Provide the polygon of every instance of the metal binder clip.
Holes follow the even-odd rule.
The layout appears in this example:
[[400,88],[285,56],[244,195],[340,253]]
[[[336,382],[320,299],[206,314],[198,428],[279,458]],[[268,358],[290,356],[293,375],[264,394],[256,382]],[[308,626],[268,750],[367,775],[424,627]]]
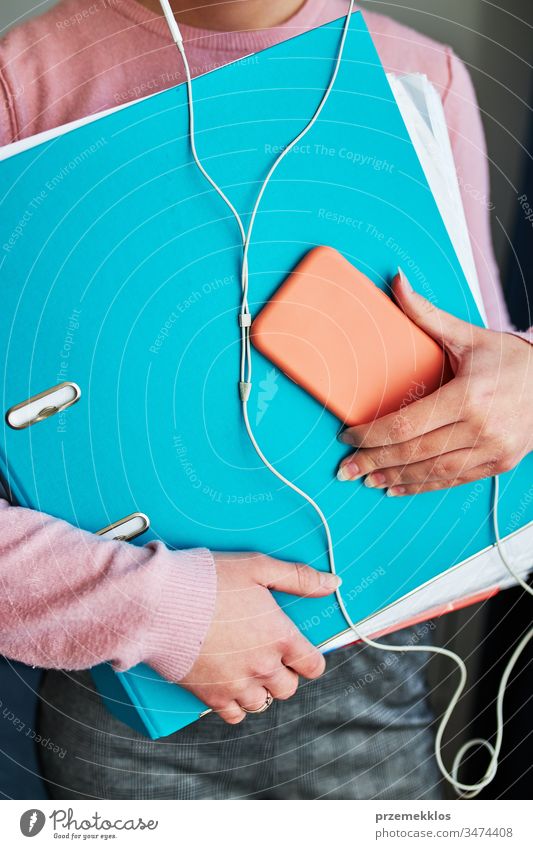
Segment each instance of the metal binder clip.
[[129,541],[146,532],[150,526],[150,521],[148,516],[141,512],[137,512],[131,514],[116,522],[96,532],[96,534],[105,538],[117,541]]
[[13,429],[20,430],[45,420],[71,406],[78,401],[81,396],[81,389],[77,384],[70,382],[64,382],[24,401],[10,408],[5,415],[7,424]]

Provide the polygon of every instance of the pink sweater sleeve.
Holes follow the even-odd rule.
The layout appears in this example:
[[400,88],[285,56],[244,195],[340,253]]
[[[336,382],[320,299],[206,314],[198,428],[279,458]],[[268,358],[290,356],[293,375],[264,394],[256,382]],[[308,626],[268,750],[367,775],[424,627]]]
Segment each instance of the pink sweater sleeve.
[[117,670],[124,670],[144,660],[170,680],[177,681],[186,674],[198,654],[213,612],[217,576],[211,554],[205,548],[173,553],[158,541],[139,548],[127,543],[104,540],[39,512],[12,506],[0,499],[0,653],[28,664],[49,668],[82,669],[110,660]]
[[[473,85],[466,67],[450,49],[448,53],[449,71],[449,84],[443,98],[446,116],[477,272],[490,328],[503,331],[516,332],[511,323],[504,298],[492,244],[490,221],[491,208],[488,159],[482,122]],[[533,343],[533,327],[524,333],[516,334]]]

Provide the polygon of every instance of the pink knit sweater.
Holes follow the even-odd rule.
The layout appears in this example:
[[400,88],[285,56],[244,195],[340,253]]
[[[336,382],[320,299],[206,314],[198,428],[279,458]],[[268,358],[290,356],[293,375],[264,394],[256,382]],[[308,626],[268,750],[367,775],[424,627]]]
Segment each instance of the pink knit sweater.
[[[139,548],[123,543],[103,540],[43,514],[11,506],[0,499],[0,652],[29,664],[70,669],[86,668],[108,659],[122,670],[144,659],[173,681],[185,675],[197,656],[212,616],[216,586],[213,558],[207,550],[171,552],[158,542]],[[166,88],[182,80],[182,68],[163,19],[134,0],[63,0],[44,15],[13,29],[0,43],[0,145]],[[475,96],[467,71],[450,49],[375,13],[364,14],[386,69],[397,73],[418,71],[426,74],[442,95],[477,267],[491,327],[510,330],[491,245],[488,208],[489,187],[485,144]],[[225,33],[182,27],[191,66],[196,75],[345,14],[347,0],[307,0],[302,9],[282,26],[266,31]]]

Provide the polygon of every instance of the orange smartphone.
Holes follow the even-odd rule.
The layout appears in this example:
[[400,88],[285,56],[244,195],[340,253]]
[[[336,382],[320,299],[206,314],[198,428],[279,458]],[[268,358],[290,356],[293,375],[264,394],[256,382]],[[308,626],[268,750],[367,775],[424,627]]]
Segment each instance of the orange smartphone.
[[349,426],[364,423],[392,412],[434,391],[452,376],[447,358],[441,347],[409,319],[395,303],[337,251],[321,245],[310,251],[290,274],[253,321],[250,334],[254,346],[296,383]]

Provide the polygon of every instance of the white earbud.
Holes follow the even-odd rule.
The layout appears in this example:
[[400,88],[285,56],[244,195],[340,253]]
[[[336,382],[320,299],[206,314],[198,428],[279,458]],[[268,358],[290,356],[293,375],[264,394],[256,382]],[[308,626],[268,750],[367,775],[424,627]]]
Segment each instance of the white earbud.
[[169,2],[169,0],[160,0],[160,4],[168,25],[171,34],[174,41],[180,49],[183,44],[183,38],[177,22],[175,18]]

